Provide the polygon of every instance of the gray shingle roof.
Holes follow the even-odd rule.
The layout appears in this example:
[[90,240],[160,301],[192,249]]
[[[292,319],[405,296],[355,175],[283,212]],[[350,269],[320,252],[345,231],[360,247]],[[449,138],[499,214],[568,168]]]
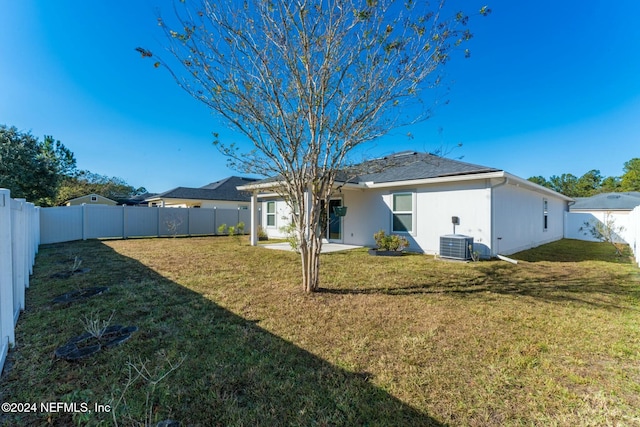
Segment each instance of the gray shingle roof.
[[242,201],[250,201],[250,193],[237,190],[236,186],[246,185],[256,181],[258,179],[233,176],[221,180],[211,183],[199,188],[183,187],[178,187],[156,195],[149,199],[184,199],[207,200]]
[[418,180],[432,178],[480,173],[497,172],[502,170],[440,157],[429,153],[401,152],[387,157],[366,162],[354,167],[356,172],[359,172],[357,177],[349,180],[351,182],[369,182],[380,183],[411,180]]
[[633,210],[635,207],[640,206],[640,192],[626,192],[624,193],[605,193],[599,194],[589,197],[576,198],[576,203],[570,206],[570,211],[577,210]]
[[[386,157],[367,161],[347,168],[337,174],[336,182],[361,183],[368,182],[381,183],[452,176],[494,172],[498,172],[503,170],[468,163],[457,160],[450,159],[427,153],[409,151],[394,154]],[[276,182],[281,178],[271,177],[260,181],[261,184]]]

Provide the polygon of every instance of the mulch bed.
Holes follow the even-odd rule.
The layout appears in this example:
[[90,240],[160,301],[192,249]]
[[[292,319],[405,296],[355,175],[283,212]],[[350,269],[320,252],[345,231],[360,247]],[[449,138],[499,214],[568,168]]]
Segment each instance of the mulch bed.
[[102,349],[107,349],[119,345],[127,340],[131,337],[132,333],[139,329],[135,326],[129,326],[125,327],[118,325],[114,325],[106,328],[99,339],[87,332],[72,338],[65,344],[55,350],[55,356],[69,361],[73,361],[93,355]]

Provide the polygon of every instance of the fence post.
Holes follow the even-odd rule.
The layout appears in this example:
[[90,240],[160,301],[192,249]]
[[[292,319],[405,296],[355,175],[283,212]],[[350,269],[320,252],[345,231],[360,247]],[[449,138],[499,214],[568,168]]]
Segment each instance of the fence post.
[[15,213],[12,223],[13,227],[12,239],[14,272],[13,278],[14,290],[14,325],[17,321],[20,313],[25,307],[25,289],[28,285],[28,272],[26,258],[27,255],[26,250],[25,213],[26,199],[14,199],[12,203],[16,206],[12,209]]
[[86,212],[87,206],[84,202],[82,205],[82,240],[86,240],[88,224],[87,223],[88,221]]
[[127,225],[127,221],[128,217],[127,213],[126,206],[124,203],[122,206],[122,218],[123,218],[122,222],[123,224],[122,229],[122,233],[123,239],[126,239],[127,237],[126,231]]
[[190,231],[191,223],[191,217],[190,219],[191,214],[191,210],[192,208],[187,207],[187,235],[190,236],[191,236],[191,229]]
[[34,237],[36,228],[35,229],[34,215],[35,207],[33,203],[26,203],[27,211],[26,221],[27,227],[27,237],[28,261],[28,274],[29,276],[33,274],[33,268],[35,260],[35,241]]
[[0,359],[3,363],[9,344],[15,344],[15,336],[13,318],[13,267],[12,244],[12,221],[10,191],[6,189],[0,189],[0,340]]
[[213,208],[214,213],[213,214],[214,230],[213,234],[216,235],[218,234],[217,229],[218,231],[217,216],[217,208],[215,205]]
[[39,252],[40,234],[40,208],[34,204],[32,214],[33,233],[32,237],[34,246],[34,265],[35,263],[35,255]]

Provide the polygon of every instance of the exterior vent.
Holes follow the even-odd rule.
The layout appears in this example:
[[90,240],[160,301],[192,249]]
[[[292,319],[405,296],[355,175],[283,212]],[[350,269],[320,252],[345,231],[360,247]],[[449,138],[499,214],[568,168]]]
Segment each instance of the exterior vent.
[[461,260],[467,260],[471,259],[471,252],[470,247],[473,248],[473,237],[456,234],[452,234],[450,235],[445,235],[440,237],[440,256],[442,257]]

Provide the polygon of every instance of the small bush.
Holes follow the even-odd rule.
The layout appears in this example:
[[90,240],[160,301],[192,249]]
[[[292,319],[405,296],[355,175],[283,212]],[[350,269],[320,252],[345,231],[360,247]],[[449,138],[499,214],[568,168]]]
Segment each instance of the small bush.
[[401,251],[408,247],[409,245],[408,239],[406,237],[392,234],[387,236],[384,230],[379,230],[374,236],[378,250],[385,251]]
[[259,241],[266,241],[269,239],[266,231],[262,226],[258,226],[258,230],[257,232]]
[[245,232],[245,223],[241,221],[241,222],[238,223],[235,228],[236,228],[237,235],[238,234],[244,234]]
[[280,231],[286,235],[286,239],[290,245],[293,251],[300,253],[297,231],[296,227],[294,223],[289,223],[288,225],[280,228]]

